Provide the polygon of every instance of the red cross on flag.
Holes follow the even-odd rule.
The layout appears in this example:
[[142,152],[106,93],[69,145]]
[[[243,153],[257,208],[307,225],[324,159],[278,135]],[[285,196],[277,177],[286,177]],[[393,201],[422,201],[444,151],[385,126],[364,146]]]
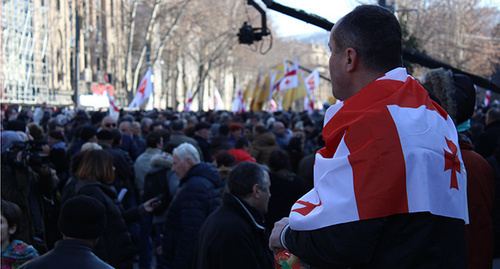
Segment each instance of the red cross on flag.
[[395,68],[372,82],[357,94],[340,103],[333,105],[326,111],[324,126],[322,133],[326,146],[316,153],[314,168],[314,188],[295,203],[291,210],[289,223],[293,230],[313,230],[337,224],[389,216],[395,214],[422,212],[464,220],[468,224],[467,192],[466,173],[458,143],[458,135],[452,119],[442,108],[431,101],[425,89],[402,68]]
[[137,89],[136,94],[133,99],[131,103],[129,104],[129,108],[139,108],[147,98],[149,98],[153,92],[153,87],[151,78],[152,74],[152,71],[149,67],[146,73],[142,79]]

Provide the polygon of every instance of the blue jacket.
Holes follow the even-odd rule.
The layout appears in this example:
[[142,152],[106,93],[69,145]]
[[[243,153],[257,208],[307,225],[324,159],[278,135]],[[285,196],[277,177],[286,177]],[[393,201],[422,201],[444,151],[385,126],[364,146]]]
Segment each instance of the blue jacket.
[[192,167],[185,175],[180,182],[179,188],[171,203],[166,216],[163,243],[163,258],[165,265],[169,268],[191,268],[192,261],[194,256],[199,231],[208,216],[220,206],[221,202],[221,195],[219,189],[222,184],[221,178],[214,164],[201,162]]

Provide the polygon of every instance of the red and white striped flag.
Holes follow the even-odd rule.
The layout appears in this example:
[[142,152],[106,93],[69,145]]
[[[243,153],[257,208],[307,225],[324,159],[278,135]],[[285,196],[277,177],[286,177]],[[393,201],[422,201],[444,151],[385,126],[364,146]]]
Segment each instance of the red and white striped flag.
[[405,68],[397,68],[380,77],[364,88],[359,93],[344,101],[332,106],[326,111],[323,135],[326,146],[317,152],[314,167],[314,188],[295,203],[290,214],[290,227],[295,230],[313,230],[337,224],[382,217],[402,213],[425,212],[468,221],[466,173],[458,143],[458,135],[452,120],[443,109],[430,100],[426,91],[418,82],[408,75]]

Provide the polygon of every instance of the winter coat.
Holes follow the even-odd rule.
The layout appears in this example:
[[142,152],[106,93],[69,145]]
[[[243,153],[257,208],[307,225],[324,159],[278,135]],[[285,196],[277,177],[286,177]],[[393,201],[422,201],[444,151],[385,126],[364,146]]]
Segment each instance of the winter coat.
[[474,147],[475,151],[485,158],[486,158],[494,154],[498,146],[498,140],[500,137],[500,121],[496,121],[491,123],[485,127],[484,131],[479,136]]
[[57,242],[54,249],[42,256],[25,264],[20,268],[27,269],[61,268],[82,269],[93,268],[97,269],[106,268],[113,268],[97,257],[93,252],[93,247],[88,243],[80,240],[72,239],[65,239]]
[[262,164],[267,164],[271,155],[272,151],[279,149],[279,147],[276,141],[275,135],[271,132],[267,132],[262,134],[261,134],[254,139],[251,145],[251,150],[250,155],[256,159],[257,163]]
[[275,222],[280,220],[284,217],[288,217],[292,206],[301,197],[307,192],[304,186],[303,179],[293,173],[286,170],[282,170],[280,171],[273,171],[269,173],[270,180],[271,184],[270,189],[271,196],[268,205],[268,211],[265,215],[265,226],[268,230],[272,230]]
[[199,136],[195,135],[193,137],[198,143],[200,150],[201,148],[202,154],[202,160],[206,162],[211,162],[212,153],[211,150],[210,145],[206,140]]
[[460,141],[460,147],[464,164],[467,172],[467,195],[469,215],[469,223],[466,227],[466,239],[468,268],[492,268],[493,250],[493,225],[492,216],[495,193],[494,178],[494,171],[484,158],[472,150],[472,145],[464,141]]
[[[153,210],[153,222],[163,222],[165,218],[165,213],[179,185],[179,181],[176,174],[171,170],[172,162],[172,157],[167,158],[160,155],[156,155],[151,160],[151,168],[145,177],[144,186],[144,192],[142,200],[146,201],[157,196],[162,202]],[[155,219],[161,217],[163,217],[160,221]]]
[[463,220],[434,215],[428,212],[397,214],[386,217],[351,222],[334,225],[311,231],[292,231],[288,225],[284,232],[285,247],[292,253],[300,253],[299,259],[313,268],[447,268],[466,268],[465,228]]
[[161,149],[148,147],[145,152],[140,155],[136,160],[133,167],[135,174],[135,185],[141,196],[143,195],[144,189],[144,182],[146,174],[150,171],[151,167],[151,160],[153,157],[162,153]]
[[267,268],[274,268],[272,255],[268,247],[268,233],[263,224],[263,217],[261,212],[247,203],[228,193],[225,193],[222,206],[209,216],[201,228],[193,268],[216,268],[220,269],[229,268],[246,268],[250,269]]
[[227,151],[230,153],[236,158],[237,162],[238,163],[246,161],[248,161],[256,163],[256,160],[246,151],[242,149],[231,149]]
[[99,241],[95,247],[95,251],[98,257],[116,268],[130,268],[133,264],[133,260],[136,254],[136,250],[129,233],[127,223],[139,220],[142,215],[145,214],[145,210],[142,206],[130,209],[125,213],[121,203],[118,199],[116,189],[112,186],[93,180],[80,181],[76,184],[76,194],[89,196],[97,199],[106,207],[106,227]]
[[221,195],[219,189],[222,183],[220,176],[214,164],[202,162],[191,167],[180,181],[179,189],[173,199],[168,210],[165,222],[163,242],[163,261],[168,268],[191,268],[192,261],[196,247],[199,231],[205,220],[221,203]]

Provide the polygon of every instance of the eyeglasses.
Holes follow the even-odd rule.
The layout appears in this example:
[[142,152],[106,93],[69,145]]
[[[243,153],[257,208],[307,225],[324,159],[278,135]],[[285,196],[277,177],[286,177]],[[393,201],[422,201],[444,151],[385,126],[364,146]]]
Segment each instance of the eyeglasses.
[[115,123],[107,123],[103,125],[107,127],[109,128],[111,127],[115,127],[118,125]]

